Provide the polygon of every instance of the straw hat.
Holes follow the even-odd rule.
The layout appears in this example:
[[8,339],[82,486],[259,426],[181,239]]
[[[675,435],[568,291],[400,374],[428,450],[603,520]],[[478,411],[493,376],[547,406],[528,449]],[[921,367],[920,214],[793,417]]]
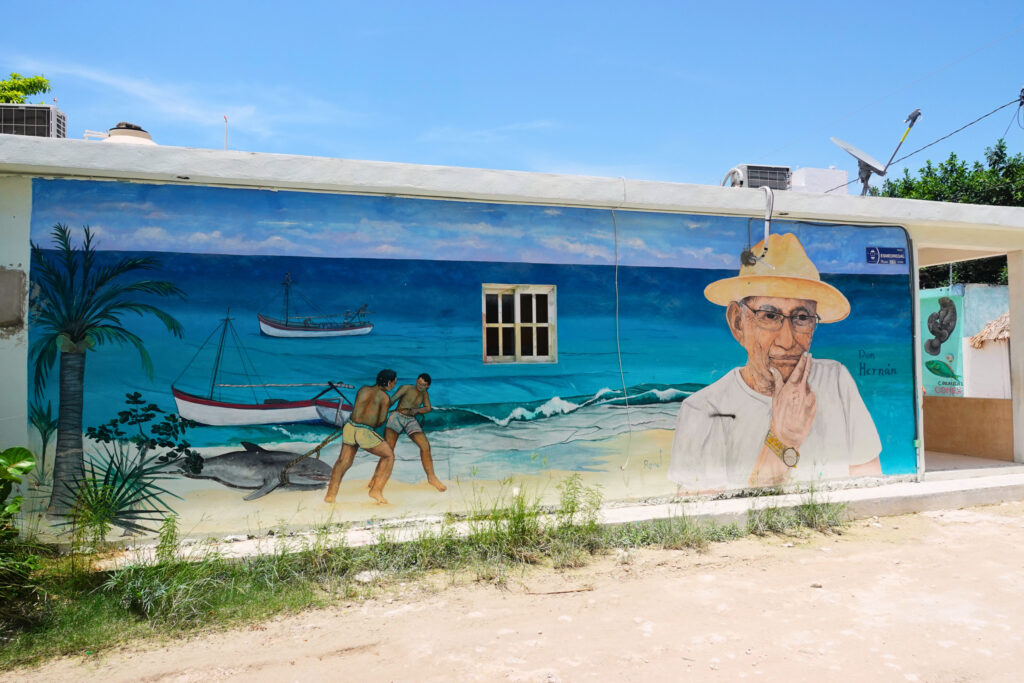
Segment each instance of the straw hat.
[[[778,297],[813,300],[817,302],[817,312],[823,323],[837,322],[847,317],[850,311],[849,301],[838,289],[822,281],[817,270],[806,254],[797,237],[793,233],[768,235],[768,252],[752,266],[741,266],[738,276],[713,282],[704,289],[704,296],[713,303],[724,306],[749,296]],[[760,254],[763,248],[763,240],[751,249],[756,254]]]

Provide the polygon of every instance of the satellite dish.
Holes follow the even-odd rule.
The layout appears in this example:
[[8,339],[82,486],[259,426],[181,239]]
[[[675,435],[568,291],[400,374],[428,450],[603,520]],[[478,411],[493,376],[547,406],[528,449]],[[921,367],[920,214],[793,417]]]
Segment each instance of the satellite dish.
[[830,140],[852,156],[858,161],[858,178],[862,183],[862,196],[866,194],[868,189],[868,182],[872,173],[874,173],[884,178],[887,168],[871,156],[852,145],[835,137],[831,137]]
[[919,108],[909,114],[904,122],[909,124],[906,130],[887,163],[883,165],[875,159],[861,150],[835,137],[830,138],[832,142],[858,160],[858,178],[863,184],[861,196],[867,194],[870,177],[873,172],[883,178],[889,166],[916,122],[922,116]]

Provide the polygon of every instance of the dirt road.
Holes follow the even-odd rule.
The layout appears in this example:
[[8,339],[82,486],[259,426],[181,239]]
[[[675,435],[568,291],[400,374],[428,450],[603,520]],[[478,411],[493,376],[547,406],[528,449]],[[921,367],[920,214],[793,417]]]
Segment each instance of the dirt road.
[[406,585],[376,599],[276,620],[246,630],[215,634],[163,646],[130,648],[96,657],[61,660],[36,669],[0,674],[1,679],[23,681],[360,681],[652,681],[741,679],[859,681],[1019,681],[1024,673],[1024,502],[1004,505],[856,522],[842,536],[754,539],[716,545],[703,555],[688,551],[644,551],[598,559],[585,569],[562,572],[535,569],[509,577],[505,588],[465,581],[452,588],[448,577],[436,577],[431,585]]

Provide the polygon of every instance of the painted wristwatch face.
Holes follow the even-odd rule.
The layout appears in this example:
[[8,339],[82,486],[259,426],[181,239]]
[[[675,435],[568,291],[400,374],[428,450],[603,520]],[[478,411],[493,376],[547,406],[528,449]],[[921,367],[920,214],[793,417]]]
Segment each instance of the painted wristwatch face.
[[781,456],[784,464],[790,467],[795,467],[799,460],[799,454],[797,450],[788,446],[783,451]]

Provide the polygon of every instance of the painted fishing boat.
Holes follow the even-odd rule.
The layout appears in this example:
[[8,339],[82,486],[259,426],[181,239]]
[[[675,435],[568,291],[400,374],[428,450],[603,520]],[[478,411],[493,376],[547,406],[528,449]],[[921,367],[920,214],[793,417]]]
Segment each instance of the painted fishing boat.
[[[281,399],[269,398],[260,403],[231,402],[194,395],[173,387],[172,392],[180,417],[205,425],[219,426],[234,425],[250,425],[323,422],[341,427],[350,418],[352,407],[339,399],[313,399],[293,401]],[[282,386],[302,386],[298,385],[277,385]]]
[[292,297],[296,296],[304,300],[311,310],[315,310],[314,306],[300,294],[294,290],[294,283],[290,277],[290,273],[286,273],[285,279],[282,283],[284,304],[282,317],[277,318],[261,313],[257,314],[261,333],[272,337],[305,338],[316,338],[366,335],[372,331],[374,325],[366,319],[368,303],[354,311],[346,311],[342,316],[317,314],[295,315],[292,309]]
[[[339,382],[301,383],[266,383],[262,382],[226,383],[218,381],[227,340],[231,339],[239,354],[244,372],[249,377],[259,378],[228,315],[207,339],[171,387],[179,416],[204,425],[225,426],[322,422],[341,427],[349,418],[353,407],[340,390],[355,388],[350,385]],[[213,370],[208,391],[201,394],[174,386],[219,331]],[[268,391],[273,389],[297,387],[320,388],[320,392],[308,399],[295,400],[270,397]],[[225,390],[237,391],[247,388],[253,397],[252,401],[224,398]],[[266,395],[261,401],[258,396],[258,391]]]

